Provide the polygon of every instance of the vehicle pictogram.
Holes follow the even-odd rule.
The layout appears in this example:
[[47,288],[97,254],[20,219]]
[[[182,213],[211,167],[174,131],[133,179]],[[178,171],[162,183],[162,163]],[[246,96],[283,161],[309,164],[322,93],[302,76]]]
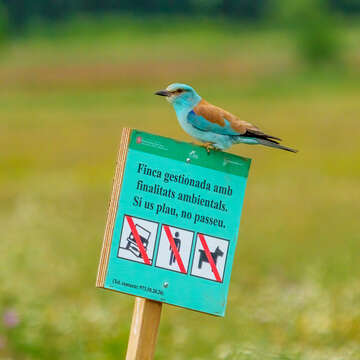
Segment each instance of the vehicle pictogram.
[[143,263],[147,265],[151,265],[155,247],[155,244],[158,227],[158,223],[148,220],[130,216],[125,214],[123,221],[123,224],[120,239],[120,243],[118,251],[118,257],[134,261]]

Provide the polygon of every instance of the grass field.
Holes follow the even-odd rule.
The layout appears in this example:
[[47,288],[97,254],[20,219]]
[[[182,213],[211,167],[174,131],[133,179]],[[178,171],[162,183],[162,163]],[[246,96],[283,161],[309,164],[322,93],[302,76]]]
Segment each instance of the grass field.
[[159,18],[153,22],[115,18],[96,22],[84,20],[45,30],[35,30],[25,37],[12,40],[1,48],[0,67],[0,270],[0,311],[4,318],[0,324],[0,359],[122,359],[125,353],[133,303],[133,297],[95,289],[95,280],[121,127],[128,126],[187,141],[192,140],[180,129],[170,105],[152,93],[175,81],[190,83],[208,100],[226,108],[270,133],[285,139],[285,144],[301,150],[296,155],[264,148],[237,146],[230,151],[254,159],[249,179],[229,297],[226,317],[221,319],[165,305],[159,336],[156,359],[317,360],[360,359],[360,144],[359,140],[360,88],[360,27],[343,28],[343,63],[325,68],[309,69],[300,61],[290,34],[280,30],[249,28],[202,20],[195,29],[189,21],[176,21],[170,27]]

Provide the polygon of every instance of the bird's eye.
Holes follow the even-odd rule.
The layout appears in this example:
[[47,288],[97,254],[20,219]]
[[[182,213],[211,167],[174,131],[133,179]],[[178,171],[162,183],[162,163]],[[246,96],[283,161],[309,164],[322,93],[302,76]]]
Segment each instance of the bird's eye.
[[184,90],[183,89],[179,89],[178,88],[177,93],[182,93]]

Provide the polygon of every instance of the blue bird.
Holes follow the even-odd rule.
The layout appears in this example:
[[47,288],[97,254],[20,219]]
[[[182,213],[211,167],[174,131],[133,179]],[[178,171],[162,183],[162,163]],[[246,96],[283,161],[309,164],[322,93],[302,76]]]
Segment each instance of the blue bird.
[[165,96],[168,101],[173,105],[179,122],[185,132],[204,143],[204,146],[208,152],[212,149],[221,150],[227,149],[234,144],[243,143],[253,145],[259,144],[292,152],[297,152],[297,150],[279,144],[280,138],[263,133],[260,129],[250,123],[241,120],[234,115],[219,107],[213,105],[202,99],[192,87],[185,84],[173,83],[164,90],[155,92],[156,95]]

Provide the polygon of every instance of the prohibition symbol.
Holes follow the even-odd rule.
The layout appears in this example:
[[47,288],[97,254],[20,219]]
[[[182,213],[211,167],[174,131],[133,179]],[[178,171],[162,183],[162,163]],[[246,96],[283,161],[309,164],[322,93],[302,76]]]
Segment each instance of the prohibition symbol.
[[194,236],[194,232],[187,230],[167,225],[162,225],[156,262],[156,267],[158,267],[186,274],[188,271],[190,256]]
[[127,215],[124,216],[118,252],[118,257],[146,264],[147,265],[151,265],[154,251],[156,238],[159,223]]
[[222,282],[226,263],[229,241],[224,239],[214,237],[198,233],[196,241],[194,257],[192,268],[191,275],[219,282]]

